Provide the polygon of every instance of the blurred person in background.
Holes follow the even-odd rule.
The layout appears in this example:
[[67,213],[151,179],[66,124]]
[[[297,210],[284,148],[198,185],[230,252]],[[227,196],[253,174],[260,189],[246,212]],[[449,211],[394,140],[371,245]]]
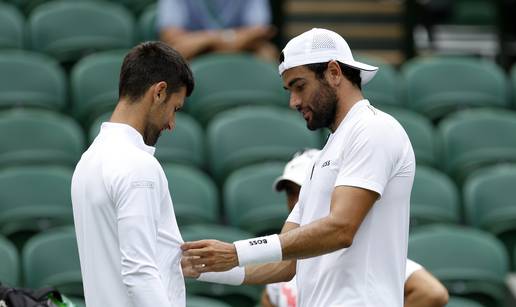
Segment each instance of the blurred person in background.
[[276,62],[279,54],[277,48],[269,41],[277,32],[271,24],[271,10],[268,0],[197,0],[193,1],[187,0],[159,0],[157,22],[161,40],[179,51],[183,56],[189,60],[199,55],[211,52],[233,53],[238,52],[250,52],[265,60]]

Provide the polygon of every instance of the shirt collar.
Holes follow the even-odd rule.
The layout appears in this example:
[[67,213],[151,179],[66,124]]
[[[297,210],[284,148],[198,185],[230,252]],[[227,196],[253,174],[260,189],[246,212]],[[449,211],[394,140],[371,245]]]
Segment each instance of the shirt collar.
[[140,149],[154,156],[155,151],[155,147],[146,145],[143,140],[142,136],[136,129],[129,125],[121,123],[103,122],[101,126],[100,134],[108,133],[112,135],[116,135],[118,137],[123,137],[135,146]]
[[339,130],[343,129],[344,123],[354,116],[353,115],[363,106],[367,106],[371,104],[370,103],[367,99],[363,99],[358,101],[357,101],[348,112],[335,131],[329,135],[329,139],[332,139],[334,135],[336,135]]

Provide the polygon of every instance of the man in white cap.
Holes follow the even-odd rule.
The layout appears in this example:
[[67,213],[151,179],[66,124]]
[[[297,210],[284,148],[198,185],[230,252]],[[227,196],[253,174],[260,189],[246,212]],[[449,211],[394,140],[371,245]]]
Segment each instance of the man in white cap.
[[[310,172],[302,186],[298,202],[289,216],[280,234],[227,243],[214,240],[204,240],[182,244],[183,255],[193,271],[201,273],[199,280],[237,284],[243,282],[251,284],[287,281],[296,275],[299,306],[403,307],[403,289],[407,251],[410,197],[415,171],[415,157],[409,138],[400,124],[391,116],[373,107],[362,95],[361,87],[373,77],[378,68],[354,60],[347,42],[337,33],[323,29],[312,29],[292,39],[283,50],[279,67],[285,89],[290,92],[290,106],[302,113],[309,129],[329,128],[332,132],[320,154],[313,163]],[[196,276],[189,271],[186,276]]]
[[[448,293],[445,287],[431,274],[416,262],[407,259],[405,273],[404,296],[404,307],[442,307],[446,305],[448,301]],[[285,166],[282,175],[277,178],[273,185],[273,189],[278,192],[285,192],[289,212],[291,212],[298,200],[300,188],[314,160],[319,153],[319,150],[313,149],[308,149],[296,154]],[[267,285],[262,294],[261,303],[261,307],[296,307],[297,295],[297,290],[296,281],[294,277],[291,281],[271,284]]]

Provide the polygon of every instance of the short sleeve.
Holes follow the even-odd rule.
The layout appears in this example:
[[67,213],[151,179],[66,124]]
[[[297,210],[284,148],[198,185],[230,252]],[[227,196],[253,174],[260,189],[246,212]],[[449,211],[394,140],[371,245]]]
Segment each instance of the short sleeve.
[[423,267],[419,264],[409,259],[407,259],[406,264],[405,283],[413,273],[419,270],[423,269]]
[[355,132],[350,138],[350,141],[344,145],[345,149],[343,152],[341,166],[335,182],[335,186],[351,186],[358,187],[373,191],[377,193],[381,196],[394,168],[393,147],[397,145],[385,138],[381,125],[367,125],[359,131]]
[[246,0],[246,5],[244,6],[243,19],[243,25],[248,26],[267,25],[271,23],[271,12],[270,8],[269,1],[265,0]]
[[287,222],[298,224],[300,224],[301,220],[300,211],[300,206],[299,202],[297,203],[296,203],[293,209],[289,215],[287,219]]
[[280,290],[282,283],[276,283],[272,284],[267,284],[266,289],[269,300],[274,306],[278,306],[279,304],[279,300]]
[[186,6],[182,0],[159,0],[157,7],[157,26],[158,30],[160,30],[169,27],[175,27],[184,28],[187,22],[186,18],[188,17],[188,14]]

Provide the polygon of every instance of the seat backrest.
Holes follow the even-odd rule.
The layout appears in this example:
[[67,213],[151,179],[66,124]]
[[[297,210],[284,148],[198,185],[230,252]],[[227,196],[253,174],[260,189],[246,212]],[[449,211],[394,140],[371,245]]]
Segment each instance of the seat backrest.
[[412,144],[417,162],[428,165],[436,165],[436,156],[435,135],[434,127],[429,119],[415,112],[406,109],[394,108],[387,108],[386,111],[388,113],[398,120],[405,130]]
[[17,164],[46,163],[61,164],[73,166],[79,160],[84,148],[84,136],[82,131],[78,124],[70,118],[61,114],[48,111],[47,110],[11,110],[0,113],[0,130],[10,132],[0,134],[0,166],[14,165]]
[[145,8],[138,20],[139,36],[140,41],[147,41],[158,40],[159,36],[157,27],[156,23],[157,15],[157,6],[154,2]]
[[516,64],[512,66],[512,67],[509,74],[510,80],[511,91],[512,105],[513,108],[516,108]]
[[[516,165],[504,165],[494,166],[475,173],[464,183],[463,191],[466,217],[469,223],[475,226],[484,228],[492,231],[497,229],[501,231],[506,229],[498,229],[504,226],[502,222],[509,223],[513,225],[512,229],[516,230],[516,209],[515,205],[516,193]],[[508,219],[512,219],[512,224]]]
[[445,281],[485,281],[499,286],[503,286],[507,275],[509,262],[507,252],[501,242],[491,234],[477,229],[455,226],[439,226],[424,226],[410,236],[408,258],[418,262],[435,275],[439,279]]
[[193,114],[200,117],[199,120],[204,123],[211,119],[215,114],[228,108],[245,105],[272,105],[284,107],[288,106],[288,96],[282,87],[282,82],[277,70],[276,66],[247,54],[230,54],[226,55],[212,54],[193,60],[191,67],[196,83],[196,88],[186,105],[187,110]]
[[25,283],[27,287],[37,288],[45,286],[57,286],[63,283],[81,283],[81,275],[79,257],[77,244],[73,228],[61,228],[38,234],[30,239],[23,248],[22,255],[23,271]]
[[445,58],[437,57],[433,58],[416,58],[405,63],[402,68],[402,74],[405,85],[405,97],[407,106],[434,119],[438,119],[452,111],[468,107],[488,106],[495,107],[506,107],[508,103],[508,89],[505,75],[501,68],[491,62],[473,58],[465,58],[453,57]]
[[41,5],[34,9],[29,17],[28,26],[31,48],[50,54],[62,61],[74,61],[86,54],[101,50],[132,47],[134,40],[134,19],[129,11],[121,5],[105,1],[53,1]]
[[204,167],[206,163],[205,134],[204,131],[198,122],[191,116],[185,113],[176,113],[176,124],[173,131],[164,131],[161,135],[156,145],[156,156],[161,162],[184,163],[191,164],[200,167]]
[[456,223],[460,222],[460,213],[459,192],[454,182],[446,175],[437,170],[428,167],[417,165],[411,196],[411,228],[428,223]]
[[66,79],[64,71],[54,59],[44,55],[26,51],[18,50],[2,50],[0,53],[0,107],[26,106],[33,107],[39,107],[60,110],[66,105]]
[[360,56],[358,59],[362,62],[379,67],[379,69],[372,80],[366,84],[363,88],[364,97],[368,99],[372,105],[379,107],[381,110],[383,106],[401,106],[404,104],[400,94],[401,86],[401,79],[397,70],[391,65],[386,62],[379,59]]
[[[215,184],[210,177],[198,169],[189,166],[176,164],[164,164],[163,168],[168,180],[169,187],[177,218],[179,224],[210,222],[214,223],[218,221],[219,211],[219,198],[218,191]],[[184,212],[193,216],[187,216],[180,214]]]
[[224,204],[226,213],[230,223],[233,225],[240,226],[239,219],[247,215],[258,215],[268,207],[278,208],[284,212],[283,218],[286,219],[288,213],[284,196],[277,192],[273,191],[272,186],[275,179],[283,173],[284,163],[278,162],[271,162],[252,165],[238,169],[229,176],[224,185]]
[[74,116],[87,124],[102,114],[108,111],[112,111],[118,100],[118,96],[119,76],[122,63],[127,50],[117,50],[115,51],[107,51],[95,53],[82,59],[74,65],[71,72],[70,83],[72,99],[72,107]]
[[[38,165],[40,166],[22,166],[5,169],[0,171],[0,232],[9,235],[18,231],[39,231],[39,228],[46,228],[45,223],[51,225],[47,219],[54,220],[64,223],[72,223],[73,218],[70,194],[70,189],[72,174],[72,169],[59,166]],[[42,225],[38,225],[37,221],[45,221]],[[26,187],[30,187],[29,193]]]
[[14,6],[7,3],[0,3],[0,49],[12,48],[15,49],[22,49],[24,45],[24,24],[25,20],[21,12]]
[[0,235],[0,259],[2,259],[2,265],[0,265],[0,282],[7,285],[12,286],[19,286],[19,280],[20,268],[18,251],[17,250],[13,243],[12,243],[4,237]]
[[207,139],[211,172],[219,181],[233,170],[244,165],[270,160],[288,161],[293,154],[303,148],[320,148],[320,139],[318,134],[307,129],[303,119],[296,113],[288,109],[268,107],[253,107],[243,107],[222,113],[211,121],[207,129]]
[[515,161],[516,157],[516,138],[514,134],[516,130],[516,112],[505,110],[489,110],[480,109],[476,110],[466,110],[444,119],[438,126],[437,135],[441,150],[444,169],[458,180],[462,180],[475,169],[487,165],[505,161]]

